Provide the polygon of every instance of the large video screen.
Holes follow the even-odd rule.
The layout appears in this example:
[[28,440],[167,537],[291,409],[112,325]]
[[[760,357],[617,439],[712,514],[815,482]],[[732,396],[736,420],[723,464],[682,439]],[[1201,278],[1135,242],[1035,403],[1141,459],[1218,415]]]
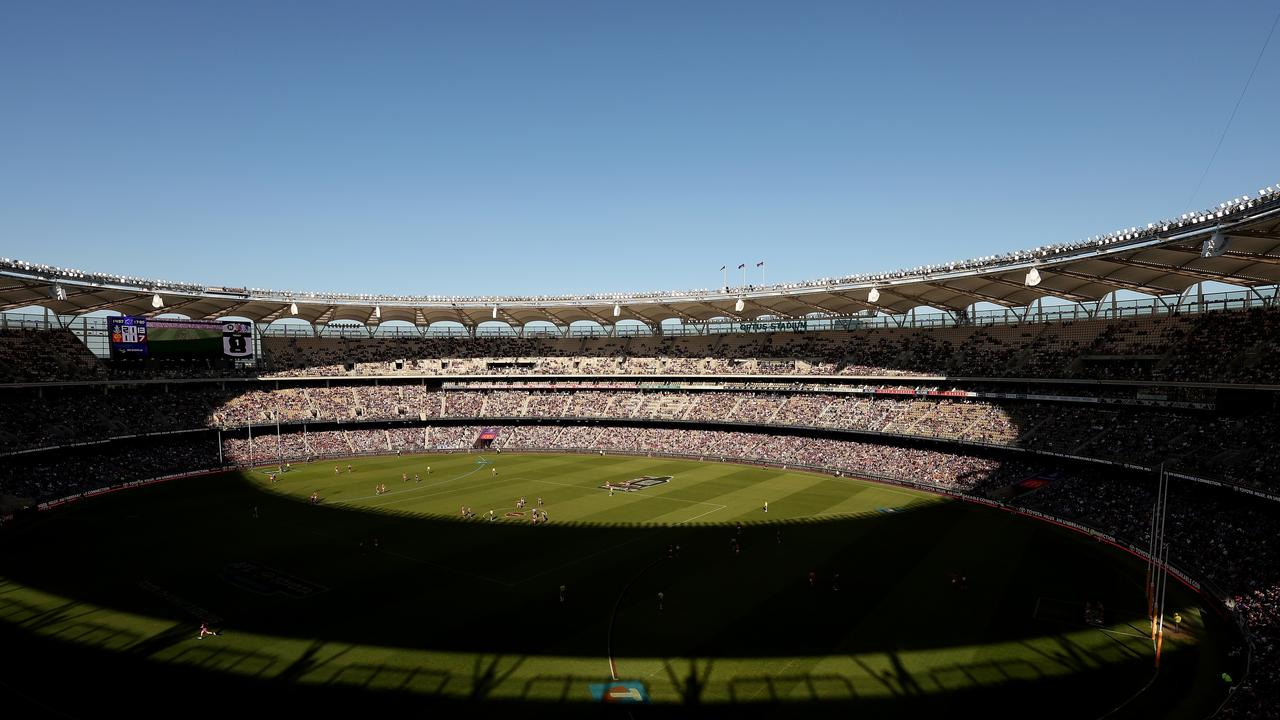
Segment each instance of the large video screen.
[[249,322],[184,320],[119,316],[108,318],[112,359],[140,359],[145,358],[168,359],[253,358],[252,328]]

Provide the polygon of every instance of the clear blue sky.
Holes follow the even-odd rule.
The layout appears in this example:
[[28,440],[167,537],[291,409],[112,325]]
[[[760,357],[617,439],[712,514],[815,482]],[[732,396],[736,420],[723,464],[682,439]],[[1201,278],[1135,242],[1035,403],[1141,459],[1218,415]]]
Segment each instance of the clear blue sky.
[[[1079,238],[1184,212],[1279,7],[1276,0],[1016,3],[690,2],[75,2],[9,0],[0,14],[0,255],[85,269],[218,284],[360,292],[476,294],[668,289],[718,286],[720,265],[765,260],[770,282],[891,269]],[[1280,39],[1274,39],[1193,207],[1202,207],[1280,181]]]

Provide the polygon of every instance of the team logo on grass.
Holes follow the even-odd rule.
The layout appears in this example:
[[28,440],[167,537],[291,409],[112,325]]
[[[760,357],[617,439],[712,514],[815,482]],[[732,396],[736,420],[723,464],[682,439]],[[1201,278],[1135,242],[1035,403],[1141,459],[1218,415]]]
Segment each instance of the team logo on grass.
[[631,492],[667,483],[671,481],[674,476],[642,476],[642,477],[621,483],[613,484],[607,483],[599,487],[605,490],[609,488]]
[[228,564],[219,575],[221,579],[241,589],[263,595],[282,594],[295,599],[302,599],[327,590],[324,586],[278,571],[255,562],[248,561]]
[[648,702],[648,696],[644,684],[639,681],[620,681],[606,683],[589,684],[593,699],[605,703],[631,704]]

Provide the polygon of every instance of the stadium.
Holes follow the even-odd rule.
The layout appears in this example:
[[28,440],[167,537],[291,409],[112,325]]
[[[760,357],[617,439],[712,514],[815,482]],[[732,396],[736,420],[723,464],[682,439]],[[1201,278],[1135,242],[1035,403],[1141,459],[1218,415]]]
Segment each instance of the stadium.
[[924,717],[1221,720],[1280,718],[1280,191],[1275,48],[1280,8],[1264,0],[1218,8],[1199,3],[806,3],[418,2],[8,3],[0,11],[0,65],[6,72],[0,210],[0,706],[5,718],[456,715],[618,718]]
[[[1042,716],[1071,717],[1266,717],[1277,694],[1277,375],[1280,346],[1280,185],[1201,211],[1066,245],[875,275],[709,290],[553,297],[382,297],[203,286],[0,260],[0,308],[0,345],[4,564],[0,609],[7,656],[58,657],[56,675],[17,663],[6,669],[12,704],[32,714],[85,712],[115,685],[143,676],[155,687],[135,702],[144,713],[213,689],[317,711],[368,702],[456,711],[471,705],[588,715],[616,702],[650,711],[860,713],[876,717],[947,710],[1013,716],[1035,701]],[[59,695],[64,675],[78,674],[83,693]],[[1242,290],[1204,293],[1208,281],[1232,282]]]

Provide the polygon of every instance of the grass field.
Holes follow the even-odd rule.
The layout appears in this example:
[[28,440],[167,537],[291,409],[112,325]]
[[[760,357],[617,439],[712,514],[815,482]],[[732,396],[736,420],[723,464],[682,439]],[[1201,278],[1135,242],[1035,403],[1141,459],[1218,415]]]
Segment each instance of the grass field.
[[[1131,556],[1075,533],[1011,514],[890,486],[801,472],[639,457],[459,454],[366,459],[297,467],[273,484],[262,470],[188,479],[79,502],[5,533],[0,578],[0,640],[6,643],[3,683],[28,714],[88,715],[97,696],[149,677],[147,692],[132,698],[136,711],[155,714],[209,690],[332,712],[342,707],[449,708],[474,702],[597,713],[593,692],[641,685],[651,711],[695,705],[738,715],[779,711],[893,716],[922,712],[976,712],[984,716],[1099,717],[1118,707],[1113,717],[1205,717],[1222,699],[1223,631],[1193,593],[1172,583],[1170,604],[1182,610],[1183,627],[1166,641],[1163,668],[1155,675],[1141,587],[1144,567]],[[669,475],[669,482],[611,496],[601,485]],[[509,516],[520,496],[545,509],[550,522],[533,526],[527,513]],[[1089,600],[1105,606],[1104,627],[1083,622]],[[197,640],[198,618],[209,616],[222,635]],[[85,695],[58,692],[72,676]],[[473,507],[479,519],[460,518],[461,506]],[[183,715],[218,708],[182,706]]]

